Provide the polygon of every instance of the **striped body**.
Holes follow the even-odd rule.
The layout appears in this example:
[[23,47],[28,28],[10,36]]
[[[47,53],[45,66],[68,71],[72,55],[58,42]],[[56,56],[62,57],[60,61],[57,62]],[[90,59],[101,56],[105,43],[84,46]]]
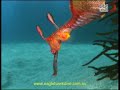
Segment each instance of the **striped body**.
[[99,6],[103,4],[105,4],[105,0],[70,0],[70,7],[72,14],[72,18],[66,23],[51,35],[50,36],[46,38],[46,40],[50,46],[51,50],[51,51],[53,54],[58,51],[60,50],[61,42],[63,42],[69,39],[71,31],[77,28],[77,27],[81,27],[91,22],[92,21],[97,19],[100,18],[101,14],[102,14],[99,10]]

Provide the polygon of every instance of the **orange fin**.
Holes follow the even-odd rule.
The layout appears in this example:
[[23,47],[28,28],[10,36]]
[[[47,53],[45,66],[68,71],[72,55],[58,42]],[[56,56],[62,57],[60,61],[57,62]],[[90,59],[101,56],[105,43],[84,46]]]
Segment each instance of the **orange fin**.
[[43,39],[46,40],[46,38],[44,38],[42,31],[38,25],[37,27],[36,27],[38,32]]
[[54,20],[52,15],[51,15],[49,12],[47,16],[49,21],[58,29],[59,28],[56,24]]

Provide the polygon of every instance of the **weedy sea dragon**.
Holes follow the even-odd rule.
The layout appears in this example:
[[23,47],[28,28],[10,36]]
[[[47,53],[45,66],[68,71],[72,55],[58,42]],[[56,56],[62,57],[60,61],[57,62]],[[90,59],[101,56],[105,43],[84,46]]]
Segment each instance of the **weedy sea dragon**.
[[72,14],[72,16],[70,20],[62,26],[59,28],[55,23],[51,14],[49,12],[47,16],[49,20],[57,29],[53,34],[46,38],[44,37],[41,29],[39,26],[36,27],[38,32],[41,36],[49,45],[51,49],[51,53],[54,55],[53,66],[53,71],[54,69],[53,75],[56,76],[57,74],[57,64],[58,52],[60,49],[62,41],[63,42],[67,41],[70,37],[71,32],[78,27],[81,27],[89,23],[94,20],[95,20],[104,16],[104,13],[99,10],[100,5],[105,5],[105,0],[70,0],[70,7]]

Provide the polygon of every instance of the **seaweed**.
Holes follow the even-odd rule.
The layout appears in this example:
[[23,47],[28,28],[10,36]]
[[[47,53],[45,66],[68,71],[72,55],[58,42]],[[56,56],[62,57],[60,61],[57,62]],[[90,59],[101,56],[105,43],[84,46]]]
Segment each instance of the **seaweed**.
[[[87,63],[82,66],[85,66],[91,63],[101,56],[104,55],[109,58],[109,59],[113,61],[118,62],[117,58],[118,56],[118,51],[117,53],[118,47],[118,41],[116,40],[97,40],[93,42],[96,42],[92,45],[98,45],[103,47],[103,51],[101,52],[91,60]],[[116,50],[116,53],[107,53],[111,50]]]
[[[94,76],[100,75],[104,75],[102,77],[97,79],[98,81],[106,78],[110,78],[110,80],[117,80],[118,78],[118,61],[119,63],[118,56],[118,47],[119,49],[118,45],[119,47],[118,42],[118,29],[114,28],[114,29],[107,32],[96,33],[97,36],[101,36],[103,38],[100,40],[95,40],[93,43],[93,45],[97,45],[103,48],[102,52],[101,52],[96,56],[88,62],[83,65],[83,66],[87,66],[88,65],[94,61],[96,60],[103,55],[107,57],[108,59],[113,61],[114,63],[113,65],[109,65],[101,67],[88,66],[88,68],[91,68],[97,71]],[[108,18],[112,21],[112,25],[118,25],[118,11],[115,11],[115,12],[108,15],[100,20],[99,21],[99,22],[103,21],[108,20]],[[117,1],[116,6],[118,3]],[[115,51],[113,52],[110,51]],[[114,16],[115,15],[117,16]]]
[[106,74],[100,78],[97,79],[97,81],[101,80],[108,77],[109,78],[111,79],[109,80],[117,80],[118,78],[118,63],[116,63],[116,64],[108,66],[104,66],[104,67],[97,68],[93,66],[88,66],[88,68],[91,68],[97,70],[97,71],[94,76],[96,76],[100,74]]

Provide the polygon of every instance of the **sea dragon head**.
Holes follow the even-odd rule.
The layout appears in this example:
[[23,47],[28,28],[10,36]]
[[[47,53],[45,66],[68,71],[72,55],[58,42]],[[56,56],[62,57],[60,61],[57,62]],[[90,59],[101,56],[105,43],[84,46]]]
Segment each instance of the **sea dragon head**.
[[[60,32],[58,32],[58,30],[59,28],[56,24],[51,14],[49,12],[47,16],[47,17],[50,22],[55,26],[57,30],[56,29],[57,32],[53,33],[53,34],[46,38],[43,36],[43,34],[42,29],[38,26],[36,27],[38,32],[42,38],[44,40],[48,43],[51,49],[51,53],[54,54],[60,50],[61,42],[60,38],[58,37],[62,34]],[[61,35],[64,35],[61,37],[65,37],[67,40],[70,36],[69,33],[65,32],[65,33]],[[57,33],[57,34],[56,35],[56,33]]]

